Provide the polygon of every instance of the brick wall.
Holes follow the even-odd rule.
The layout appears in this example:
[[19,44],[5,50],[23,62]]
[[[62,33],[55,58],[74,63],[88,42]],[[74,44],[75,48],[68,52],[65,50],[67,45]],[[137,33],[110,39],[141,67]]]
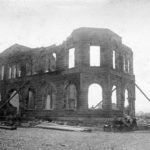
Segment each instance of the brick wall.
[[[20,110],[22,114],[27,113],[25,114],[36,116],[59,118],[60,117],[80,117],[84,116],[89,117],[97,117],[112,116],[109,114],[121,114],[124,110],[124,92],[126,88],[129,93],[129,101],[130,115],[135,115],[135,85],[134,87],[135,78],[133,72],[133,55],[132,50],[128,47],[122,44],[121,37],[116,34],[108,29],[88,28],[80,28],[72,32],[71,36],[62,44],[58,46],[53,45],[49,47],[43,48],[39,48],[33,49],[18,45],[13,46],[3,52],[0,56],[1,59],[0,64],[5,66],[5,73],[4,80],[0,80],[0,90],[2,97],[2,101],[6,101],[12,91],[17,90],[24,82],[28,81],[28,84],[19,91]],[[92,111],[88,109],[88,92],[89,86],[93,83],[97,83],[102,87],[103,91],[103,110],[98,110]],[[65,87],[64,89],[66,83],[73,84],[76,86],[77,92],[77,108],[73,112],[69,111],[64,108],[65,96]],[[100,46],[100,67],[90,67],[90,46]],[[51,89],[55,96],[55,98],[53,110],[44,110],[46,102],[44,94],[47,88]],[[49,57],[52,53],[56,53],[56,70],[45,72],[40,68],[45,68],[45,59]],[[13,65],[13,64],[21,66],[21,77],[17,77],[13,79],[8,79],[8,64]],[[26,75],[26,64],[30,58],[38,59],[31,62],[36,62],[37,69],[42,71],[37,71],[36,74]],[[28,90],[33,88],[35,95],[35,110],[30,110],[26,107],[26,103],[28,96]],[[115,85],[117,89],[117,106],[119,110],[116,111],[112,110],[112,104],[111,100],[112,90],[113,85]],[[69,52],[69,48],[75,48],[75,67],[70,69],[68,68]],[[113,62],[113,50],[115,50],[117,54],[116,57],[116,69],[113,69],[112,60]],[[130,61],[129,62],[129,72],[124,72],[124,57],[126,62]],[[19,52],[19,55],[16,53]]]

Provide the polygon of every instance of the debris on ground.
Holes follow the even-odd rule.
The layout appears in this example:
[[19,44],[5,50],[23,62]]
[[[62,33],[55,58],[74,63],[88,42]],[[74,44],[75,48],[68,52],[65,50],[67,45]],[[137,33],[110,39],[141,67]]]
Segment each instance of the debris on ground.
[[147,119],[139,118],[137,120],[138,129],[141,130],[150,129],[150,124],[145,120]]

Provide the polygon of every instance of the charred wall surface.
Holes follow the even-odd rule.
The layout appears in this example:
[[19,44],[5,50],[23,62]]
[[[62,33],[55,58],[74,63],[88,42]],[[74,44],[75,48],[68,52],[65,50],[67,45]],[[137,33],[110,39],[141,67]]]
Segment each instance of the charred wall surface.
[[[88,28],[80,28],[75,30],[74,30],[64,43],[58,46],[54,45],[48,47],[36,48],[32,49],[27,47],[16,44],[7,49],[2,53],[0,55],[0,84],[1,104],[12,98],[6,105],[5,110],[6,115],[8,108],[15,107],[19,115],[23,115],[41,117],[45,117],[59,119],[65,118],[66,119],[78,119],[84,117],[110,117],[114,115],[123,115],[123,112],[133,116],[135,115],[135,77],[133,73],[133,54],[131,49],[123,44],[122,45],[121,37],[108,29]],[[100,86],[102,90],[102,98],[97,106],[91,109],[88,105],[88,96],[89,88],[91,84],[96,84]],[[91,56],[93,47],[99,49],[98,56],[98,61],[93,65]],[[116,93],[116,104],[113,105],[112,98],[112,94],[115,89]],[[128,106],[125,108],[125,99],[128,101]],[[125,92],[127,90],[127,97],[126,99]],[[13,92],[15,96],[13,98]]]

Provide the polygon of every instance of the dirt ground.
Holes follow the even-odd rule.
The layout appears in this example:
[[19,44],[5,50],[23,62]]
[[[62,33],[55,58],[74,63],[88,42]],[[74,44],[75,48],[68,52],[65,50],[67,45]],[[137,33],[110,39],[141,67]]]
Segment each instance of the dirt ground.
[[73,132],[65,131],[53,130],[34,128],[19,128],[16,130],[6,130],[0,129],[0,150],[150,150],[150,131],[142,131],[130,132],[118,133],[108,132],[98,131],[94,131],[90,133],[82,132]]

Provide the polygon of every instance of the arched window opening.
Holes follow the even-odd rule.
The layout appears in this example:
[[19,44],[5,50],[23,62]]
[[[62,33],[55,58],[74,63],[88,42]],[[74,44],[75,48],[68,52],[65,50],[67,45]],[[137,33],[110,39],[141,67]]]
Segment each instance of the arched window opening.
[[129,93],[127,89],[126,89],[124,94],[125,96],[124,107],[126,115],[127,114],[129,114]]
[[71,84],[67,86],[66,90],[66,94],[65,101],[66,99],[65,105],[66,109],[73,109],[73,110],[77,108],[77,93],[76,86],[73,84]]
[[75,66],[75,48],[71,48],[70,50],[69,48],[69,68],[74,68]]
[[115,110],[117,109],[117,90],[116,86],[113,86],[112,91],[112,109]]
[[100,46],[90,46],[90,66],[100,66]]
[[48,84],[45,82],[47,81],[43,82],[43,84],[41,88],[42,97],[43,105],[43,109],[48,110],[50,110],[55,109],[56,97],[56,86],[52,83]]
[[29,90],[28,94],[28,98],[27,107],[29,109],[34,109],[35,107],[35,97],[33,91]]
[[116,52],[117,51],[113,50],[113,69],[116,69]]
[[46,98],[46,103],[45,108],[46,110],[50,110],[53,109],[53,98],[49,93]]
[[[10,104],[14,106],[14,108],[15,106],[17,110],[17,114],[19,114],[19,94],[17,94],[10,100]],[[11,95],[10,97],[12,97],[16,92],[15,90]]]
[[100,85],[95,83],[93,85],[92,83],[89,87],[88,92],[88,108],[93,109],[102,109],[102,99],[103,101],[102,93],[102,89]]

